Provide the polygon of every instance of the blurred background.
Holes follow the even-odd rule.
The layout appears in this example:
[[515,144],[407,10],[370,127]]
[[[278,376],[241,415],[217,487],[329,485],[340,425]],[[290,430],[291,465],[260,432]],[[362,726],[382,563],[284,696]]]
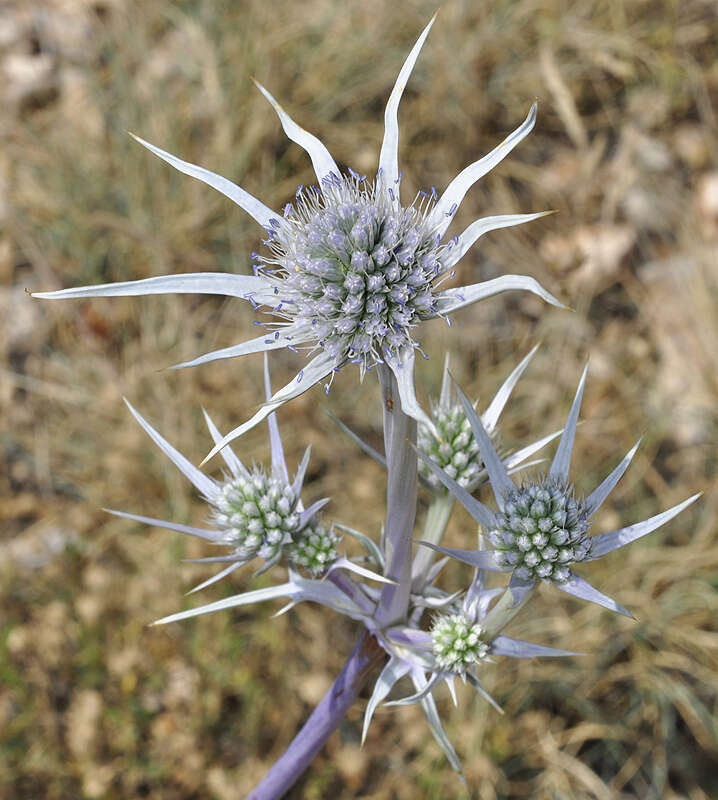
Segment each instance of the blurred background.
[[[251,336],[251,309],[206,295],[45,303],[25,292],[199,270],[247,271],[260,237],[252,220],[222,196],[166,166],[130,139],[127,129],[232,179],[276,209],[314,179],[307,155],[288,140],[250,79],[259,78],[301,124],[321,137],[340,164],[373,175],[383,130],[383,107],[405,56],[435,9],[432,2],[139,2],[135,0],[21,0],[0,3],[0,625],[0,796],[4,798],[238,798],[261,778],[331,683],[358,635],[357,624],[310,605],[271,620],[276,605],[258,606],[153,629],[149,622],[177,610],[279,580],[282,571],[254,580],[245,569],[193,599],[182,595],[212,570],[183,560],[208,555],[202,543],[105,515],[102,506],[198,525],[207,513],[188,484],[129,417],[123,394],[195,464],[210,449],[200,406],[226,431],[248,417],[262,398],[260,355],[174,372],[166,366]],[[358,702],[291,796],[295,798],[718,798],[718,596],[717,455],[718,409],[718,12],[714,0],[496,0],[481,3],[446,1],[402,101],[400,155],[405,197],[434,184],[440,191],[461,168],[495,146],[539,102],[537,129],[462,203],[455,232],[480,215],[556,209],[559,213],[518,229],[491,233],[463,260],[456,280],[468,283],[509,272],[531,274],[575,309],[572,315],[513,292],[458,313],[451,331],[440,321],[426,325],[417,379],[422,403],[437,394],[445,349],[461,384],[484,405],[516,362],[539,340],[543,344],[501,419],[504,445],[518,447],[562,425],[583,364],[590,357],[590,371],[572,468],[578,493],[588,493],[642,434],[635,462],[593,525],[597,533],[648,517],[703,489],[706,496],[663,530],[583,571],[588,579],[634,612],[634,622],[543,587],[536,602],[512,624],[509,634],[588,654],[571,660],[501,664],[486,673],[486,685],[506,710],[502,717],[462,687],[458,709],[441,692],[439,706],[471,787],[465,792],[432,739],[420,708],[378,710],[364,748],[359,746],[364,701]],[[278,413],[292,470],[307,443],[314,448],[305,498],[333,497],[326,517],[377,535],[382,520],[383,473],[338,432],[320,406],[325,405],[376,446],[381,442],[376,385],[346,368],[327,398],[316,388]],[[264,426],[238,442],[244,461],[269,458]],[[291,353],[271,356],[275,385],[288,380],[300,363]],[[465,547],[475,533],[462,510],[452,523],[448,543]],[[446,568],[445,586],[465,585],[470,574],[459,564]]]

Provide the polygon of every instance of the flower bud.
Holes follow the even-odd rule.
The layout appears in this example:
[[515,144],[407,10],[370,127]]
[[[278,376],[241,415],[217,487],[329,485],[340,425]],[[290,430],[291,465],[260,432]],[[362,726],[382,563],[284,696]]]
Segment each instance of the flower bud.
[[482,628],[477,624],[472,624],[469,619],[462,614],[452,614],[437,617],[431,631],[433,652],[438,666],[443,669],[458,673],[463,673],[467,667],[486,658],[489,651],[489,644],[482,638],[483,634]]

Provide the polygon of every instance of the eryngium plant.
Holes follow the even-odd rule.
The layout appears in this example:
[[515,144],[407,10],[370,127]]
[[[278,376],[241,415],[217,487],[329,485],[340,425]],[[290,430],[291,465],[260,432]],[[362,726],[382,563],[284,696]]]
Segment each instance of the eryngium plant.
[[[285,581],[164,617],[157,625],[280,597],[289,602],[284,611],[303,601],[318,602],[359,622],[364,631],[337,680],[251,798],[279,798],[306,768],[380,663],[364,718],[364,738],[375,710],[404,676],[410,679],[414,692],[387,705],[421,704],[431,732],[460,776],[460,760],[443,729],[433,694],[443,683],[455,699],[455,677],[469,682],[488,703],[498,706],[482,687],[481,677],[498,659],[567,656],[573,653],[511,638],[502,631],[528,602],[538,581],[626,615],[626,609],[594,588],[574,570],[651,532],[692,503],[698,495],[648,520],[595,536],[590,521],[629,465],[637,444],[593,492],[583,499],[569,481],[569,465],[586,374],[582,378],[564,429],[512,452],[498,436],[497,421],[534,350],[519,363],[481,415],[458,387],[456,401],[446,361],[440,399],[427,414],[417,401],[413,380],[418,326],[425,320],[441,317],[508,289],[528,290],[560,308],[562,304],[529,276],[511,275],[457,288],[444,288],[459,260],[485,232],[534,220],[543,214],[489,216],[475,221],[457,236],[448,234],[455,213],[470,187],[511,152],[535,125],[535,104],[522,124],[489,154],[463,169],[440,195],[433,187],[407,203],[401,199],[397,113],[402,94],[434,19],[430,21],[404,63],[385,109],[385,131],[374,179],[339,169],[324,144],[293,121],[266,89],[258,87],[277,113],[287,136],[307,150],[317,175],[317,186],[298,188],[295,199],[279,214],[227,179],[134,138],[169,164],[223,193],[253,217],[264,230],[264,251],[252,254],[253,274],[204,273],[162,276],[139,281],[68,289],[35,295],[49,299],[172,293],[208,293],[240,298],[262,312],[260,336],[179,365],[186,367],[235,356],[284,348],[305,352],[311,359],[286,386],[272,393],[265,359],[266,403],[246,422],[224,437],[205,413],[214,446],[207,458],[220,453],[228,471],[215,479],[197,469],[127,403],[139,424],[199,491],[207,505],[207,527],[196,527],[119,511],[109,513],[204,539],[222,553],[200,560],[220,564],[222,569],[191,591],[202,590],[250,561],[262,571],[286,569]],[[387,467],[386,517],[379,542],[346,524],[324,525],[319,515],[326,498],[304,507],[302,492],[310,452],[290,479],[274,410],[321,381],[328,392],[334,373],[349,363],[357,364],[361,378],[373,369],[379,377],[384,433],[384,454],[361,442],[342,421],[338,423],[368,453]],[[228,444],[264,419],[269,424],[271,465],[246,467]],[[479,523],[478,547],[458,550],[440,544],[457,499]],[[527,460],[560,434],[559,445],[545,477],[511,479]],[[437,581],[450,556],[475,567],[469,586],[447,589]],[[360,560],[339,555],[339,531],[355,538],[366,552]],[[419,485],[431,493],[423,534],[414,531]],[[498,508],[495,512],[472,496],[488,479]],[[508,583],[486,587],[486,573],[509,574]]]

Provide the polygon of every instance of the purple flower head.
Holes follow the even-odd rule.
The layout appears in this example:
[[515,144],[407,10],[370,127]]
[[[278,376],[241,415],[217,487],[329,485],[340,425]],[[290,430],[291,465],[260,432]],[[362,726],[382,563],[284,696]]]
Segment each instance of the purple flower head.
[[330,376],[347,364],[358,364],[361,376],[376,363],[387,364],[396,376],[402,409],[436,433],[434,424],[417,403],[413,379],[416,325],[426,320],[443,316],[483,299],[508,290],[527,290],[558,306],[563,305],[530,276],[506,275],[480,283],[447,289],[442,284],[465,253],[486,232],[535,220],[544,213],[491,216],[476,220],[459,235],[446,233],[468,190],[500,162],[528,135],[536,121],[535,104],[522,124],[487,155],[464,168],[442,192],[420,193],[412,203],[402,204],[398,156],[398,108],[404,90],[434,19],[430,20],[403,65],[385,108],[385,128],[375,181],[368,181],[351,170],[344,176],[322,141],[298,125],[263,86],[256,84],[276,112],[287,136],[307,151],[317,176],[318,187],[298,190],[294,204],[277,213],[228,179],[177,157],[140,138],[135,139],[165,162],[221,192],[253,217],[265,232],[266,255],[255,256],[254,275],[215,273],[171,275],[130,282],[38,293],[41,298],[55,298],[181,293],[219,294],[247,300],[255,310],[265,308],[272,319],[263,324],[269,332],[177,365],[185,367],[246,354],[283,348],[304,350],[311,358],[292,381],[277,391],[253,417],[223,438],[208,457],[267,417],[272,410]]
[[[351,361],[358,363],[362,372],[378,363],[399,358],[404,348],[414,349],[413,329],[417,323],[434,315],[419,292],[431,292],[445,270],[435,271],[433,264],[441,264],[447,248],[436,243],[436,225],[430,219],[430,209],[412,206],[401,208],[391,201],[381,181],[372,183],[338,175],[324,182],[322,189],[303,193],[297,202],[294,214],[281,222],[270,244],[263,273],[284,300],[277,331],[291,325],[296,331],[297,340],[318,323],[324,331],[321,348],[334,354],[337,367]],[[307,283],[307,275],[316,276],[315,282]]]

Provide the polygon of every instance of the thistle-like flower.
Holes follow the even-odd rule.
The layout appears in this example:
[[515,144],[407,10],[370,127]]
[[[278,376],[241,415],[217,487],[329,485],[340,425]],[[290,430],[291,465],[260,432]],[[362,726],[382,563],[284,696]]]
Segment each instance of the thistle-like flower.
[[[454,399],[449,368],[449,357],[448,352],[445,359],[441,390],[438,402],[432,404],[430,416],[434,428],[422,422],[418,426],[417,449],[422,456],[419,466],[419,478],[424,487],[437,494],[446,494],[446,489],[427,463],[427,459],[444,471],[462,487],[471,493],[488,477],[469,420],[461,404]],[[498,441],[498,421],[514,388],[538,349],[538,344],[526,355],[505,380],[482,415],[482,420],[493,441]],[[538,463],[525,461],[560,435],[558,430],[517,451],[508,453],[503,456],[504,463],[510,474]],[[331,412],[327,412],[336,425],[368,455],[385,467],[387,459]]]
[[213,519],[218,529],[222,531],[222,543],[235,547],[234,554],[248,561],[257,555],[273,565],[279,558],[283,547],[293,542],[299,532],[300,516],[297,511],[298,497],[293,486],[284,482],[281,477],[267,474],[263,467],[254,466],[250,472],[230,477],[222,483],[216,498],[210,502]]
[[385,110],[385,131],[374,182],[350,170],[343,175],[324,144],[295,123],[265,88],[257,85],[277,113],[286,135],[309,153],[319,186],[297,190],[296,200],[277,213],[224,177],[182,160],[135,136],[137,141],[178,170],[213,187],[238,204],[266,231],[266,254],[254,254],[254,275],[214,273],[171,275],[136,281],[36,293],[36,297],[55,298],[181,293],[209,293],[241,298],[273,315],[273,320],[259,323],[266,331],[254,339],[200,356],[177,366],[189,366],[240,355],[283,348],[306,350],[312,359],[249,420],[217,443],[210,456],[268,416],[271,410],[325,379],[327,391],[334,373],[348,363],[358,363],[361,375],[377,364],[387,364],[396,376],[403,410],[433,430],[434,425],[416,401],[414,385],[415,326],[422,321],[441,316],[449,322],[450,313],[487,297],[512,289],[528,290],[556,306],[563,305],[530,277],[510,274],[484,282],[451,289],[441,288],[465,253],[485,232],[534,220],[544,214],[492,216],[476,220],[459,235],[445,238],[452,219],[470,187],[501,161],[533,128],[536,115],[535,104],[522,124],[486,156],[463,169],[440,196],[435,189],[420,193],[409,206],[401,204],[401,174],[398,168],[398,107],[405,87],[434,19],[430,20],[401,69]]
[[339,539],[332,526],[328,531],[317,521],[316,521],[308,524],[299,537],[288,547],[287,551],[290,562],[309,571],[312,577],[318,577],[324,574],[329,566],[337,559],[336,547]]
[[438,667],[444,670],[456,673],[464,673],[468,667],[476,664],[487,658],[490,646],[482,628],[478,623],[474,623],[462,613],[440,615],[435,619],[431,631],[432,650]]
[[697,494],[668,510],[641,522],[610,532],[589,537],[590,520],[616,485],[632,460],[640,440],[596,489],[585,499],[577,498],[568,479],[569,467],[587,371],[587,367],[583,373],[556,453],[547,476],[542,479],[516,487],[492,444],[489,434],[464,393],[456,387],[464,409],[469,419],[500,511],[495,513],[474,498],[452,478],[424,456],[423,460],[435,475],[462,503],[487,534],[494,550],[459,550],[424,542],[426,546],[470,564],[488,570],[512,572],[510,587],[518,594],[533,586],[538,579],[550,582],[562,591],[629,616],[629,612],[615,601],[600,592],[573,571],[573,565],[592,561],[648,534],[669,521],[698,498]]
[[440,683],[445,683],[455,704],[457,700],[454,681],[457,676],[468,682],[483,698],[499,711],[500,707],[480,683],[479,670],[483,664],[501,656],[515,658],[554,657],[573,656],[579,654],[508,637],[492,631],[484,622],[489,618],[491,603],[505,590],[501,588],[487,589],[484,585],[484,570],[476,569],[471,583],[459,604],[455,595],[448,595],[440,590],[433,590],[431,605],[444,609],[435,617],[430,631],[420,630],[417,625],[421,609],[416,608],[409,625],[395,626],[378,635],[378,639],[389,655],[389,659],[376,682],[365,712],[362,738],[365,738],[375,710],[402,677],[410,676],[416,690],[413,695],[385,703],[389,706],[401,706],[420,702],[426,715],[431,731],[454,769],[461,774],[461,765],[457,754],[442,727],[433,695]]
[[568,581],[571,574],[567,565],[584,561],[591,551],[591,539],[589,535],[589,512],[582,502],[575,498],[573,490],[563,482],[549,478],[538,482],[506,491],[503,513],[496,514],[496,526],[487,536],[496,549],[495,560],[498,565],[513,569],[517,577],[525,580],[550,579],[561,584]]
[[[270,471],[256,464],[249,470],[228,445],[220,451],[229,471],[220,482],[210,478],[194,466],[156,431],[126,400],[132,414],[150,437],[202,494],[209,507],[213,528],[209,529],[180,525],[167,521],[115,510],[107,509],[112,514],[191,535],[231,548],[230,554],[199,559],[203,563],[229,563],[222,571],[191,591],[196,591],[210,585],[253,559],[258,558],[264,562],[258,572],[263,572],[279,562],[284,554],[290,563],[307,568],[313,576],[322,574],[338,557],[334,546],[339,537],[324,530],[316,515],[329,499],[318,500],[305,510],[301,500],[301,491],[309,462],[310,448],[306,450],[294,480],[290,482],[275,414],[268,418],[272,461]],[[204,416],[214,442],[221,440],[221,435],[205,410]],[[265,390],[270,394],[268,366],[265,359]]]

